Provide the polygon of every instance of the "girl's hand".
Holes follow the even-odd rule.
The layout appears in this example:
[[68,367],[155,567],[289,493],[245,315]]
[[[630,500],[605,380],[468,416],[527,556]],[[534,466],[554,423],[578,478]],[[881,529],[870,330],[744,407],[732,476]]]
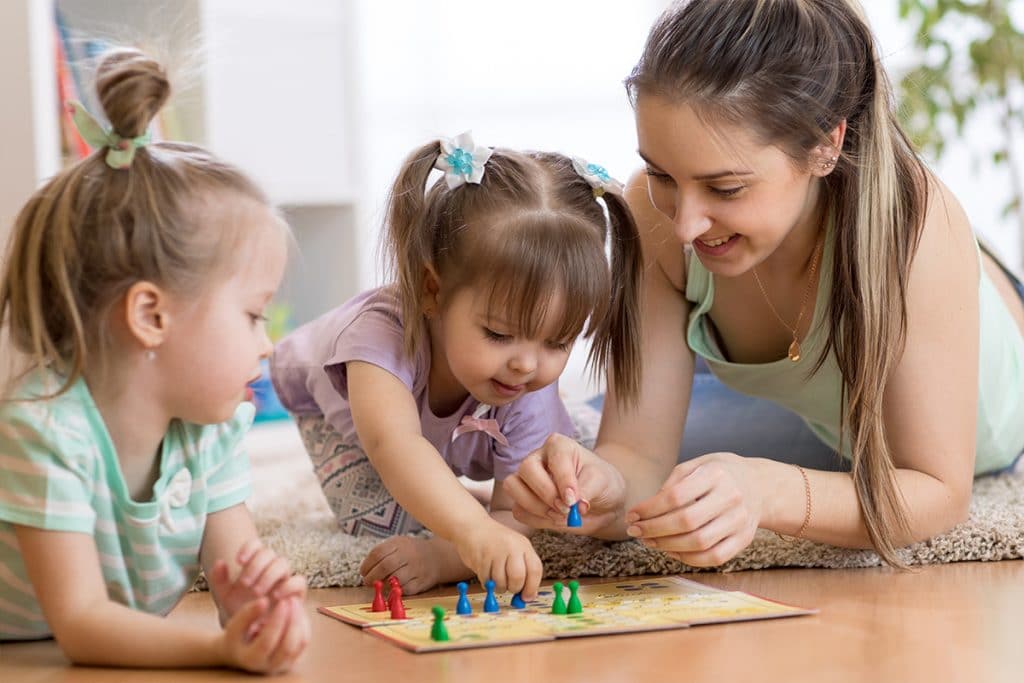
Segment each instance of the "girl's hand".
[[452,540],[460,559],[477,577],[482,586],[489,578],[495,582],[496,591],[518,592],[525,601],[535,598],[543,575],[543,566],[529,539],[520,533],[494,520],[467,531],[462,537]]
[[228,565],[222,558],[217,560],[208,578],[213,595],[225,619],[229,619],[244,605],[258,598],[267,597],[273,602],[294,598],[302,602],[305,598],[307,587],[305,577],[293,574],[287,561],[262,544],[259,540],[254,538],[242,545],[239,549],[235,559],[241,569],[238,576],[232,582]]
[[231,617],[221,635],[220,645],[224,661],[229,665],[254,673],[281,673],[290,670],[309,642],[310,636],[310,625],[301,601],[291,598],[279,601],[271,607],[267,598],[259,598],[245,604]]
[[371,549],[361,564],[360,572],[365,585],[369,586],[378,580],[386,582],[387,578],[394,575],[399,581],[405,596],[417,594],[432,588],[440,583],[440,577],[445,560],[445,548],[446,544],[451,556],[451,545],[439,537],[425,538],[406,536],[393,536],[382,541]]
[[[518,521],[535,528],[546,528],[586,535],[590,535],[621,518],[625,501],[626,485],[621,473],[613,466],[569,437],[559,434],[552,434],[541,448],[533,452],[524,459],[517,472],[504,481],[504,491],[514,500],[513,515]],[[578,501],[583,523],[582,527],[568,528],[566,524],[569,505]]]
[[676,466],[657,494],[634,506],[626,515],[628,535],[639,538],[648,547],[655,548],[692,566],[717,566],[732,558],[749,545],[760,523],[763,507],[763,494],[758,486],[752,460],[732,453],[713,453],[704,455]]

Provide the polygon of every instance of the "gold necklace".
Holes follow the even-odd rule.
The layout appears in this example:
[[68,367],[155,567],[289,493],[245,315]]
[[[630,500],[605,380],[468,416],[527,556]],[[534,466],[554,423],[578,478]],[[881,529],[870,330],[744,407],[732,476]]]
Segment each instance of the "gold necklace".
[[772,303],[756,271],[756,266],[752,269],[755,280],[770,309],[780,323],[794,336],[787,353],[789,359],[795,363],[801,359],[801,349],[798,337],[798,331],[805,312],[810,289],[813,282],[822,248],[823,242],[819,234],[812,260],[807,281],[797,319],[794,325],[790,326],[780,315]]

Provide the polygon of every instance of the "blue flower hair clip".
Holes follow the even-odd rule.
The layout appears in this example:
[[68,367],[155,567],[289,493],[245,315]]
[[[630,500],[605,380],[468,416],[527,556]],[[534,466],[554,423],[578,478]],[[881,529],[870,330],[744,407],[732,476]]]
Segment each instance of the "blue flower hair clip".
[[572,163],[575,171],[590,184],[596,197],[600,197],[608,192],[618,195],[622,195],[624,187],[622,183],[612,178],[606,169],[602,166],[588,162],[580,157],[572,157]]
[[445,172],[445,179],[449,189],[453,189],[466,183],[480,184],[484,171],[484,165],[493,153],[491,148],[476,145],[472,138],[471,133],[467,131],[454,138],[440,138],[441,152],[433,167]]

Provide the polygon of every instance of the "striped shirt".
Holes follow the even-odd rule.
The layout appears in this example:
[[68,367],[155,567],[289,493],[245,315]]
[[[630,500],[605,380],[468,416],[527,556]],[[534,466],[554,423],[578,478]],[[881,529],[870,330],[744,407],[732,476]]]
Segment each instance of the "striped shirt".
[[169,612],[193,583],[199,571],[199,551],[208,514],[242,503],[249,494],[248,460],[241,439],[253,422],[254,407],[243,402],[229,422],[205,426],[173,421],[161,444],[159,477],[144,503],[131,499],[108,431],[83,379],[78,380],[65,395],[32,402],[23,399],[53,392],[61,379],[50,370],[39,370],[27,377],[8,401],[0,402],[0,640],[34,639],[51,635],[22,561],[11,525],[88,534],[94,539],[109,599],[131,608],[161,616]]

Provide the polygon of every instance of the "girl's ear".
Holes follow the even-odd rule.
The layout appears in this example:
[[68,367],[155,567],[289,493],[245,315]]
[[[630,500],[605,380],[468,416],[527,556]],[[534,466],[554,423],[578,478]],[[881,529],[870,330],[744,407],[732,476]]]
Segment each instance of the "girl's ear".
[[440,311],[440,283],[439,278],[432,266],[428,264],[424,266],[423,288],[422,299],[422,309],[424,314],[428,319],[433,317]]
[[164,343],[169,329],[170,318],[168,309],[169,297],[159,286],[147,281],[141,281],[133,284],[126,293],[123,302],[123,313],[125,317],[125,324],[131,336],[146,350],[152,350]]
[[810,161],[810,174],[822,177],[829,175],[837,165],[843,145],[848,124],[844,118],[829,134],[829,143],[820,145],[815,150]]

